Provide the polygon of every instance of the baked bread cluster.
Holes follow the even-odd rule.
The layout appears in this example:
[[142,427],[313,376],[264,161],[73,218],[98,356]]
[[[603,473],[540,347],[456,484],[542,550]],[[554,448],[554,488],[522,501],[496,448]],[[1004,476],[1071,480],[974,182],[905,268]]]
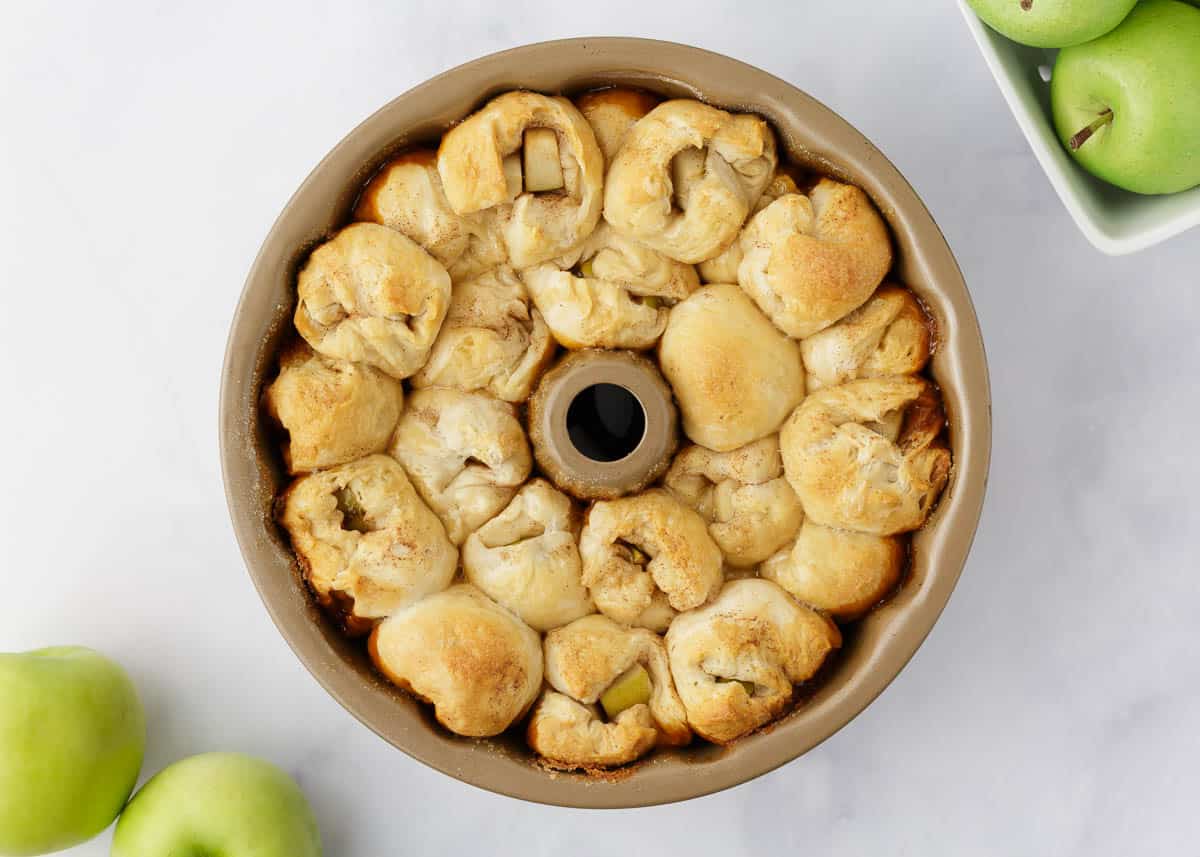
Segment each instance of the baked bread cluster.
[[[499,95],[449,130],[436,147],[404,151],[373,175],[353,207],[353,220],[314,250],[298,273],[294,339],[279,352],[278,373],[263,392],[263,411],[279,434],[283,467],[293,480],[277,499],[277,515],[315,599],[350,634],[362,636],[381,675],[427,704],[446,730],[477,738],[521,728],[532,751],[551,766],[595,771],[631,763],[659,747],[736,740],[794,708],[798,687],[818,677],[855,621],[888,596],[905,575],[909,533],[924,526],[951,474],[941,393],[923,373],[935,344],[931,319],[912,292],[888,279],[894,255],[886,223],[863,190],[780,162],[774,133],[764,118],[616,87],[569,98],[519,91]],[[527,404],[548,372],[580,349],[622,350],[655,359],[678,407],[683,437],[651,477],[657,482],[622,496],[583,503],[568,477],[538,468],[530,449]]]

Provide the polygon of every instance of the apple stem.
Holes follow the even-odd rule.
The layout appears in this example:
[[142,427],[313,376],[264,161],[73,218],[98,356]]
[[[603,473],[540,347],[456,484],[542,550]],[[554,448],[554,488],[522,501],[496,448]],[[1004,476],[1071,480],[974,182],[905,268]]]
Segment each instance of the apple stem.
[[1113,121],[1114,115],[1112,109],[1106,109],[1101,113],[1097,119],[1071,137],[1068,142],[1070,147],[1073,151],[1077,150],[1101,128]]
[[1020,6],[1023,11],[1031,11],[1033,4],[1033,0],[1021,0]]

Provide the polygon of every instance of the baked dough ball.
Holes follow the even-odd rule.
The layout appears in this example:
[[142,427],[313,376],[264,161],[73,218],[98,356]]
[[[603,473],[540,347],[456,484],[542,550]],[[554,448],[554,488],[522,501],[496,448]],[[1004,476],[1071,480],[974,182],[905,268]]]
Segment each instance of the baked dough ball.
[[666,486],[687,505],[696,510],[708,523],[708,531],[721,549],[728,564],[735,567],[753,566],[770,556],[794,538],[803,518],[800,502],[784,476],[777,435],[773,435],[729,452],[719,453],[697,445],[686,447],[676,457],[665,479]]
[[[782,713],[792,700],[794,687],[815,675],[831,652],[842,645],[839,630],[828,618],[796,602],[771,581],[753,578],[729,581],[709,606],[678,616],[665,636],[671,670],[693,732],[720,745],[747,734]],[[754,685],[752,692],[742,682]]]
[[781,424],[804,397],[804,377],[798,344],[778,332],[741,289],[730,283],[704,286],[673,308],[659,346],[660,365],[678,400],[685,432],[692,441],[715,451],[729,451],[777,432]]
[[279,520],[288,533],[305,577],[320,603],[343,618],[350,633],[364,632],[377,620],[414,601],[448,587],[457,567],[458,552],[447,538],[441,522],[418,496],[402,469],[392,458],[377,454],[335,468],[300,477],[282,494]]
[[622,710],[609,723],[600,718],[595,707],[582,704],[568,696],[551,690],[545,690],[533,711],[526,730],[526,740],[534,751],[557,765],[571,768],[596,769],[616,767],[636,760],[654,749],[659,734],[648,706],[641,704]]
[[651,680],[651,696],[647,705],[661,731],[660,744],[683,745],[690,741],[691,734],[686,722],[686,715],[670,674],[665,645],[661,637],[647,629],[625,627],[602,615],[592,614],[546,634],[544,645],[545,676],[549,684],[557,691],[587,705],[595,704],[614,682],[636,664],[645,668]]
[[606,163],[610,163],[620,148],[629,129],[659,103],[659,99],[650,93],[630,88],[615,87],[586,93],[577,99],[577,106],[592,127]]
[[534,479],[522,487],[506,508],[467,538],[462,549],[463,566],[467,579],[539,632],[564,625],[595,611],[591,599],[581,580],[581,561],[577,542],[580,526],[579,515],[569,498],[542,479]]
[[823,178],[807,195],[791,194],[782,196],[750,219],[739,240],[743,255],[738,270],[738,282],[781,331],[799,339],[813,335],[863,304],[879,285],[891,265],[892,253],[887,227],[865,193],[856,187]]
[[[575,245],[594,230],[602,211],[604,162],[593,131],[578,109],[568,99],[515,90],[499,96],[444,134],[438,152],[438,168],[449,204],[457,214],[469,214],[512,203],[511,211],[504,214],[501,228],[510,261],[518,270],[554,258]],[[523,192],[506,176],[505,158],[522,154],[526,130],[547,128],[555,131],[563,188],[543,193]]]
[[447,200],[437,168],[437,152],[431,149],[417,149],[402,154],[385,165],[368,183],[355,208],[355,219],[381,224],[404,234],[422,247],[444,266],[455,283],[477,276],[505,261],[506,253],[495,209],[468,215],[456,214]]
[[[863,379],[817,391],[805,399],[781,429],[780,441],[786,476],[799,497],[808,518],[826,526],[888,536],[921,527],[949,477],[950,453],[938,440],[946,422],[938,395],[930,383],[916,376],[877,379]],[[894,441],[886,434],[886,424],[899,414],[902,427]],[[883,423],[885,434],[871,427]]]
[[527,269],[522,275],[535,302],[558,342],[568,348],[599,347],[613,349],[645,349],[653,346],[665,328],[671,306],[691,294],[700,285],[695,270],[618,233],[602,222],[581,246],[553,262]]
[[856,619],[879,603],[896,585],[904,568],[906,553],[904,542],[899,537],[883,536],[832,529],[808,520],[803,523],[794,544],[763,563],[760,572],[763,577],[776,583],[802,602],[842,620]]
[[448,314],[426,364],[411,380],[415,388],[437,386],[452,387],[466,391],[484,391],[508,402],[521,402],[528,398],[535,382],[554,354],[555,344],[542,315],[530,306],[529,296],[522,282],[511,268],[502,266],[468,281],[456,283],[453,289]]
[[661,103],[629,130],[609,169],[605,187],[604,216],[616,229],[680,261],[694,264],[715,255],[731,242],[774,173],[776,162],[775,137],[765,120],[752,114],[732,114],[693,100],[680,99]]
[[810,392],[825,386],[835,386],[860,377],[877,377],[919,373],[928,362],[931,351],[931,322],[913,294],[905,288],[884,284],[864,305],[833,325],[801,341],[801,352],[807,373],[807,387]]
[[[697,269],[703,283],[736,283],[738,279],[738,269],[743,257],[740,242],[735,239],[717,255],[698,264]],[[778,169],[752,209],[751,214],[756,214],[780,197],[789,194],[800,193],[799,186],[789,171],[782,167]]]
[[429,388],[414,391],[398,424],[388,452],[402,464],[421,495],[441,519],[452,542],[457,545],[507,505],[531,471],[532,461],[528,443],[513,405],[488,396],[446,388]]
[[594,502],[585,521],[579,546],[583,562],[583,579],[600,611],[616,621],[660,631],[666,628],[677,611],[686,611],[704,604],[721,586],[721,551],[709,535],[703,518],[660,488],[615,500]]
[[541,688],[543,670],[540,636],[519,619],[470,584],[459,584],[398,611],[374,629],[367,648],[375,665],[392,683],[434,706],[436,719],[452,732],[469,737],[489,737],[503,732],[529,709]]
[[349,462],[385,448],[402,410],[403,392],[401,383],[370,366],[328,358],[317,354],[302,343],[297,343],[280,354],[280,375],[265,389],[264,402],[267,413],[287,431],[288,439],[283,445],[283,457],[289,473],[296,474]]
[[414,242],[399,232],[374,223],[358,223],[346,227],[314,251],[298,277],[298,304],[293,321],[301,336],[317,351],[329,357],[370,364],[397,378],[407,378],[423,365],[445,317],[450,299],[450,278],[443,266]]
[[[544,757],[563,764],[587,768],[616,766],[633,761],[659,745],[680,745],[688,743],[691,736],[683,706],[675,690],[662,638],[645,629],[624,627],[603,616],[590,615],[547,634],[544,643],[545,677],[553,690],[545,693],[535,709],[526,732],[530,746]],[[631,705],[607,723],[599,717],[595,704],[611,685],[637,664],[645,669],[650,678],[651,692],[649,702]]]

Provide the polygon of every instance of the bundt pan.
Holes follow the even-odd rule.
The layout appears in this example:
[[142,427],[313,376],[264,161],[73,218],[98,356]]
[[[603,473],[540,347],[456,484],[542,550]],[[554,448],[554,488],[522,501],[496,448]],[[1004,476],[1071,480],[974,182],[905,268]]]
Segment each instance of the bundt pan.
[[[965,283],[944,237],[909,184],[871,143],[835,113],[791,85],[749,65],[693,47],[635,38],[583,38],[535,44],[488,56],[446,72],[398,97],[352,131],[315,169],[284,208],[254,261],[232,323],[222,376],[220,438],[225,489],[235,530],[251,576],[272,618],[296,654],[328,692],[373,731],[414,758],[464,782],[510,796],[551,804],[595,808],[640,806],[684,800],[747,781],[801,755],[845,725],[887,686],[918,648],[946,604],[966,560],[982,507],[990,452],[990,408],[988,378],[981,336]],[[895,275],[926,303],[938,327],[937,349],[930,368],[944,395],[954,465],[949,485],[928,524],[913,538],[913,567],[898,594],[851,629],[842,654],[791,715],[725,748],[702,743],[680,750],[659,751],[640,764],[604,778],[548,771],[537,764],[518,733],[483,741],[457,738],[436,725],[430,712],[374,674],[362,645],[346,638],[313,606],[285,540],[272,518],[273,500],[285,477],[259,416],[261,388],[293,309],[295,274],[313,246],[345,222],[360,185],[391,155],[404,147],[437,139],[449,126],[498,93],[519,88],[568,94],[610,84],[641,87],[665,96],[698,98],[724,108],[758,113],[770,119],[791,159],[864,188],[892,226],[897,252]]]

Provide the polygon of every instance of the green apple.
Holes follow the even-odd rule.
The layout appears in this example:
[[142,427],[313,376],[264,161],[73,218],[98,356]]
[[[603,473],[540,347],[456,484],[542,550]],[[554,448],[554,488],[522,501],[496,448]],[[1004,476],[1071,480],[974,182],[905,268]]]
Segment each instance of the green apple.
[[1107,33],[1119,24],[1133,8],[1138,0],[968,0],[969,5],[985,23],[1003,35],[1017,42],[1035,47],[1058,48],[1081,44]]
[[1142,194],[1172,193],[1200,184],[1200,10],[1177,0],[1143,0],[1115,30],[1089,43],[1060,51],[1051,80],[1052,110],[1057,133],[1064,144],[1085,170],[1116,186]]
[[322,851],[317,822],[301,789],[287,774],[268,762],[238,753],[208,753],[180,760],[159,772],[140,789],[123,812],[114,833],[111,857],[309,857],[320,857]]
[[619,713],[635,705],[648,703],[652,695],[653,687],[649,674],[641,664],[635,664],[613,682],[613,684],[600,696],[600,702],[609,720],[615,719]]
[[117,817],[137,781],[143,757],[145,738],[144,714],[134,685],[120,666],[89,648],[59,647],[20,653],[0,653],[0,856],[37,855],[70,847],[99,834]]

